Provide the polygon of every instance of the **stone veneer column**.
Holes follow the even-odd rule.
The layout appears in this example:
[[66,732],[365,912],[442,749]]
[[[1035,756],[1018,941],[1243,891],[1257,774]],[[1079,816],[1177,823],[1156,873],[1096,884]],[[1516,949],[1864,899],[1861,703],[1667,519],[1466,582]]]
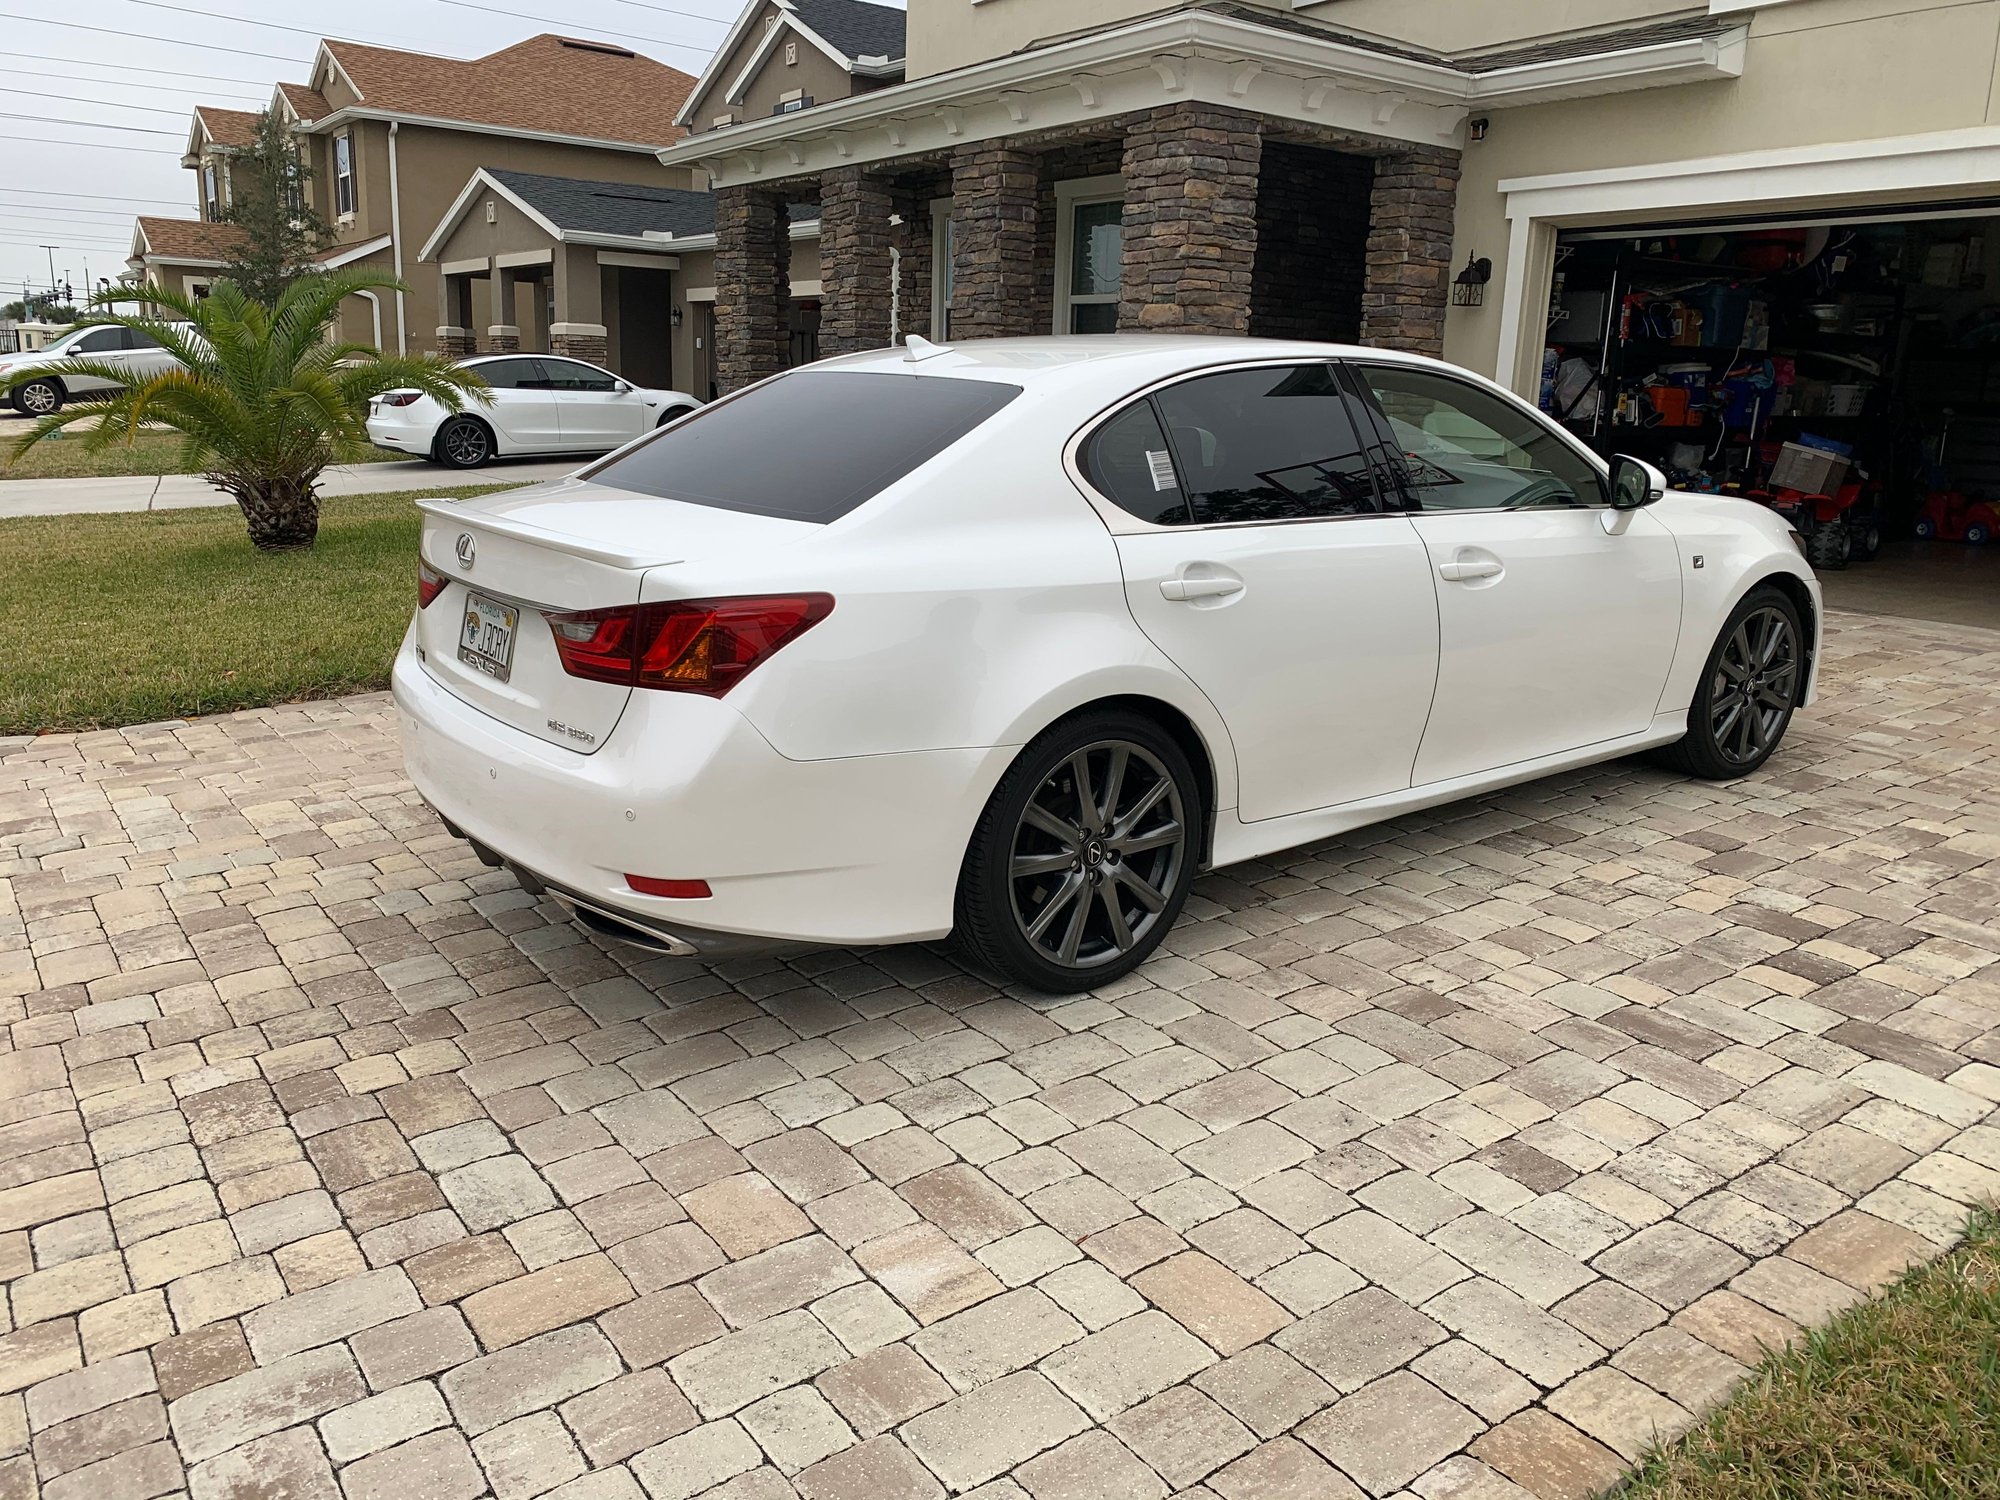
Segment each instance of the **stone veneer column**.
[[715,253],[715,376],[719,389],[725,394],[782,370],[787,362],[790,246],[788,217],[782,192],[764,186],[740,185],[719,188],[714,192],[717,245]]
[[1257,200],[1263,129],[1259,116],[1226,107],[1190,102],[1157,107],[1141,115],[1127,128],[1122,167],[1125,189],[1119,328],[1128,331],[1245,335],[1249,332],[1253,273],[1257,250]]
[[1459,154],[1451,150],[1416,148],[1377,159],[1370,197],[1370,229],[1367,241],[1361,343],[1437,356],[1442,354],[1444,325],[1449,296],[1456,191],[1460,175]]
[[977,144],[960,149],[952,159],[954,266],[951,330],[953,338],[1008,336],[1042,332],[1033,326],[1034,266],[1040,162],[1035,153],[996,144]]
[[451,326],[439,326],[436,330],[437,351],[441,356],[452,359],[470,357],[478,352],[476,335],[471,329]]
[[886,181],[854,166],[825,171],[820,178],[820,267],[822,286],[818,349],[823,357],[885,347],[889,342],[891,288],[892,193]]
[[603,324],[555,323],[551,325],[549,353],[571,357],[608,368],[608,330]]

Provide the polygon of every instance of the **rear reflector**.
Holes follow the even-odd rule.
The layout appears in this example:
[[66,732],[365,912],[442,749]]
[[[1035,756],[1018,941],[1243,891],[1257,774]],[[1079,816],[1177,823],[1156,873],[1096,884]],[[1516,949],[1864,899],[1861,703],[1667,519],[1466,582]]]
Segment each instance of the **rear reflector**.
[[699,879],[668,879],[628,874],[625,878],[629,887],[635,892],[656,896],[683,899],[698,899],[710,897],[711,891],[706,881]]
[[698,693],[719,698],[759,664],[829,614],[835,601],[829,594],[809,594],[660,602],[579,612],[546,614],[563,667],[572,676],[626,686]]
[[418,572],[418,601],[420,609],[428,607],[443,591],[448,581],[446,577],[430,568],[420,557]]

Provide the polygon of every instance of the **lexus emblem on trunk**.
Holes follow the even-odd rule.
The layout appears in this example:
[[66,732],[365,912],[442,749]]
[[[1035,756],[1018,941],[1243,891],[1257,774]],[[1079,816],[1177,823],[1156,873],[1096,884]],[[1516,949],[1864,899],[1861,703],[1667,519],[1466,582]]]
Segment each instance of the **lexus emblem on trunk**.
[[461,533],[457,540],[455,550],[461,569],[469,570],[473,567],[476,554],[476,545],[474,537],[469,533]]

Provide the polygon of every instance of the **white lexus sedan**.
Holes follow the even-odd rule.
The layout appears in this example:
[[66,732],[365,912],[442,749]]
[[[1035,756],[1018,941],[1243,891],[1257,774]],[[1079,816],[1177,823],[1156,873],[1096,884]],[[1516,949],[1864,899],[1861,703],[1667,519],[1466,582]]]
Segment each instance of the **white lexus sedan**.
[[480,467],[494,458],[536,454],[604,454],[700,406],[696,398],[678,391],[640,388],[601,368],[569,357],[541,354],[501,354],[463,359],[460,366],[479,375],[491,389],[490,403],[471,403],[456,414],[416,390],[393,390],[373,399],[365,428],[373,445],[461,469]]
[[1123,975],[1157,948],[1201,870],[1267,855],[1401,813],[1646,749],[1695,776],[1737,778],[1759,769],[1813,690],[1820,592],[1790,529],[1769,510],[1734,498],[1667,492],[1659,472],[1628,458],[1607,466],[1528,406],[1489,382],[1430,359],[1362,348],[1209,337],[1114,336],[925,344],[825,361],[763,381],[564,481],[462,502],[424,501],[417,610],[392,676],[411,777],[448,825],[597,931],[669,952],[721,954],[771,942],[874,944],[955,936],[984,965],[1041,991],[1076,991]]

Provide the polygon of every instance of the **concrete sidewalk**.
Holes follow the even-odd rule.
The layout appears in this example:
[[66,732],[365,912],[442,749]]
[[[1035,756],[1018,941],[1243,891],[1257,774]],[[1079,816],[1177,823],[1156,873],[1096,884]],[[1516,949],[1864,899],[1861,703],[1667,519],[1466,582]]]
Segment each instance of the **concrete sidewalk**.
[[[157,510],[232,504],[230,498],[195,475],[0,480],[0,518]],[[478,484],[526,484],[565,476],[588,460],[574,457],[551,460],[504,460],[473,471],[450,470],[425,461],[399,461],[329,467],[318,486],[322,497],[401,491],[415,492]]]

